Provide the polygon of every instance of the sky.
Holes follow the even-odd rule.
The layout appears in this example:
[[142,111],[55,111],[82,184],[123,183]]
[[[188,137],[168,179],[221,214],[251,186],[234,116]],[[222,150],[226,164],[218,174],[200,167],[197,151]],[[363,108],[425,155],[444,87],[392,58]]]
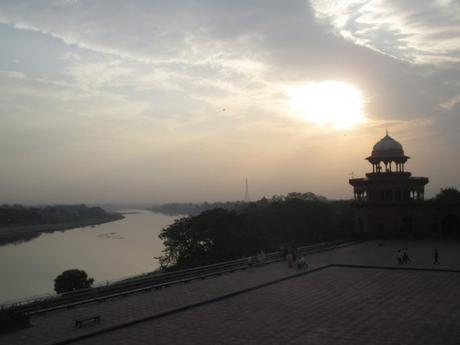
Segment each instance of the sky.
[[[247,177],[251,199],[291,192],[313,192],[331,198],[352,198],[349,176],[362,176],[372,168],[365,159],[386,130],[403,145],[406,154],[411,157],[405,168],[417,176],[430,177],[425,194],[433,197],[442,187],[460,187],[460,1],[438,0],[310,0],[136,0],[65,0],[33,1],[1,0],[0,5],[0,203],[87,203],[208,201],[243,200]],[[346,109],[355,94],[362,98],[362,117],[352,122]],[[326,88],[326,97],[318,94],[318,85],[332,85],[351,87],[355,93],[332,96],[338,88]],[[323,110],[332,108],[340,112],[331,120],[324,120]],[[300,106],[293,106],[294,93],[301,99]]]

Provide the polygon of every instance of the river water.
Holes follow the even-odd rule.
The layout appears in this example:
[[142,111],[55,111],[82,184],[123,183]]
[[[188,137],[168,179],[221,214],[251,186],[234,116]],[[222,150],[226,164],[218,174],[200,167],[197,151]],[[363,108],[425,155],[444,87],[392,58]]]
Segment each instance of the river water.
[[95,226],[42,234],[38,237],[28,242],[0,246],[0,303],[44,293],[53,293],[54,283],[54,278],[65,270],[74,268],[83,269],[98,283],[122,278],[152,271],[159,267],[158,262],[154,257],[160,256],[163,248],[162,242],[158,237],[162,228],[172,223],[176,217],[168,216],[141,210],[132,210],[130,214],[125,214],[125,219]]

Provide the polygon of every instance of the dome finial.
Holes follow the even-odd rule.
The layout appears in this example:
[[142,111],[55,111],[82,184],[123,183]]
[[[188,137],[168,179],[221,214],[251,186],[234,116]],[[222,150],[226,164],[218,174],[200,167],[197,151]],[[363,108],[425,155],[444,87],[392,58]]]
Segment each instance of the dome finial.
[[388,129],[386,129],[386,136],[389,136],[388,131]]

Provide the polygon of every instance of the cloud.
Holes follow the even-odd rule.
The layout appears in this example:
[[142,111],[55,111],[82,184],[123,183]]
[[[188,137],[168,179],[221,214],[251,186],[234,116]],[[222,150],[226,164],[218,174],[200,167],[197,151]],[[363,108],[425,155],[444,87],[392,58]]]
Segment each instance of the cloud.
[[350,1],[334,0],[328,1],[312,0],[312,5],[318,18],[332,24],[337,34],[355,43],[372,49],[395,58],[415,63],[429,63],[436,64],[452,62],[457,64],[460,60],[460,7],[459,2],[446,0],[432,1],[426,0],[418,1],[348,0]]
[[440,104],[441,106],[442,107],[446,109],[451,110],[458,104],[459,104],[460,100],[460,93],[452,98]]
[[[293,190],[295,184],[306,190],[347,195],[347,186],[330,186],[317,169],[327,170],[328,178],[340,181],[353,168],[348,155],[353,155],[361,169],[361,159],[387,124],[403,137],[411,138],[411,132],[422,141],[428,136],[454,138],[458,125],[458,97],[460,86],[455,33],[456,8],[447,12],[447,1],[431,2],[417,8],[407,1],[314,1],[296,0],[285,2],[276,0],[128,1],[5,1],[0,2],[0,34],[2,44],[0,59],[0,117],[0,152],[12,163],[3,168],[3,175],[13,182],[16,170],[26,171],[40,165],[41,177],[52,176],[62,189],[68,183],[88,186],[84,192],[95,197],[98,184],[106,184],[105,190],[115,190],[127,180],[140,195],[130,195],[147,200],[152,193],[143,184],[168,198],[184,199],[237,197],[230,185],[244,175],[255,174],[262,182],[264,194],[283,193],[282,180]],[[363,92],[369,122],[346,135],[303,122],[289,111],[286,91],[289,87],[323,80],[335,80],[351,83]],[[50,182],[47,190],[62,195]],[[335,151],[342,155],[330,163]],[[189,193],[180,197],[181,189]]]

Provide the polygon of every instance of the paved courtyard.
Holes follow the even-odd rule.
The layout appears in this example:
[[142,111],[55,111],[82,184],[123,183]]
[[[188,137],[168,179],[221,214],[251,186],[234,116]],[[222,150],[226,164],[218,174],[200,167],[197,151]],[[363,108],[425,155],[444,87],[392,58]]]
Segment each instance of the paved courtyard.
[[330,268],[325,270],[286,281],[220,301],[88,339],[77,343],[83,345],[110,344],[267,344],[315,344],[319,345],[358,344],[445,344],[460,344],[460,273],[419,272],[350,268]]
[[[301,271],[288,268],[285,263],[274,263],[265,266],[147,292],[65,310],[50,312],[32,318],[32,328],[0,336],[0,345],[54,344],[86,335],[87,338],[72,342],[76,344],[253,344],[261,343],[278,344],[460,344],[460,272],[424,271],[343,267],[331,267],[295,277]],[[311,270],[330,264],[338,264],[460,270],[460,244],[437,241],[371,241],[308,256]],[[101,315],[102,324],[74,329],[74,319],[93,314]],[[406,246],[413,263],[408,265],[398,266],[396,262],[397,250]],[[441,265],[433,265],[433,249],[438,247]],[[293,278],[261,287],[265,284],[289,277]],[[165,312],[172,312],[164,317],[159,315]],[[173,311],[188,306],[187,310]],[[197,302],[203,305],[193,307]],[[222,298],[229,294],[234,296]]]

